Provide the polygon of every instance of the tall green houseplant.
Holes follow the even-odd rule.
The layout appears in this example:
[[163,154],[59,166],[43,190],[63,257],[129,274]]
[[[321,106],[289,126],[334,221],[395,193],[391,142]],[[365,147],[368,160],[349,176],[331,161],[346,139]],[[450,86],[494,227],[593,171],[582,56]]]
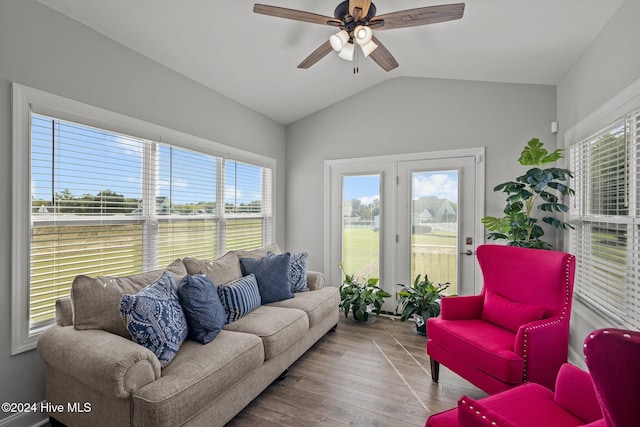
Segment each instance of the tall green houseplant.
[[550,226],[562,230],[575,228],[555,215],[568,212],[568,206],[561,202],[560,197],[574,195],[575,191],[570,188],[567,181],[573,176],[572,172],[566,169],[546,166],[564,157],[562,148],[549,153],[537,137],[530,140],[523,150],[518,161],[522,166],[532,166],[525,174],[518,177],[513,181],[506,182],[496,186],[493,191],[501,191],[507,194],[506,205],[503,217],[484,216],[481,221],[490,232],[486,237],[491,240],[508,240],[507,245],[514,246],[543,249],[551,249],[553,245],[541,239],[544,235],[544,228],[539,224],[539,219]]

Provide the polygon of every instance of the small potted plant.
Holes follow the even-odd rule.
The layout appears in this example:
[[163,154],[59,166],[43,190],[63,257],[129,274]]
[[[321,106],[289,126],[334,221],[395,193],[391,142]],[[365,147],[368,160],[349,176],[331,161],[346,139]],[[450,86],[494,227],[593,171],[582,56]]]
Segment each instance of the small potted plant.
[[440,313],[440,299],[448,295],[443,292],[450,286],[449,282],[442,284],[431,282],[426,274],[422,280],[420,274],[416,276],[412,286],[405,286],[398,294],[399,298],[397,307],[401,307],[401,315],[400,320],[405,321],[413,316],[416,327],[416,332],[421,335],[426,335],[426,320],[431,317],[437,317]]
[[342,308],[347,318],[350,311],[352,312],[352,319],[357,322],[361,322],[365,323],[374,321],[376,319],[368,314],[375,313],[376,316],[380,314],[384,299],[392,296],[378,286],[378,278],[365,279],[361,282],[352,275],[345,274],[342,263],[338,264],[345,275],[343,283],[340,288],[340,308]]

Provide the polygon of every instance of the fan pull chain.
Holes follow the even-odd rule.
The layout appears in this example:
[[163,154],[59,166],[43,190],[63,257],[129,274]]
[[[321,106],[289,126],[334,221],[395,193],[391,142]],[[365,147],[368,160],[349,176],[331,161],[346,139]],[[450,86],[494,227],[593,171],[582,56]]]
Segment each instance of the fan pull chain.
[[357,43],[355,47],[354,58],[354,66],[353,73],[355,74],[359,73],[358,58],[358,53],[359,49]]

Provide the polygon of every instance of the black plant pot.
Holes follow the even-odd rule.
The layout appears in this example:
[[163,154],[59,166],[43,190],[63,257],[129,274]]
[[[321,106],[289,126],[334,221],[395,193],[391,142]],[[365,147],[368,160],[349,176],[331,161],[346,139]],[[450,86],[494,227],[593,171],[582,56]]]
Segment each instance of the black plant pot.
[[352,320],[357,323],[363,324],[367,324],[375,322],[376,318],[375,314],[367,312],[365,312],[363,318],[359,319],[355,317],[353,312],[352,311],[351,318]]

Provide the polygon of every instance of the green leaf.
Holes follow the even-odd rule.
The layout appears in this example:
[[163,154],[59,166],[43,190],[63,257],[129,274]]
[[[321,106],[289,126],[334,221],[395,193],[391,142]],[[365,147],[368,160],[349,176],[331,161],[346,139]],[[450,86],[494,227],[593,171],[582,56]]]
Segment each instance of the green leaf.
[[551,203],[543,203],[538,206],[540,210],[548,212],[566,212],[568,211],[568,207],[566,205],[557,203],[553,203],[549,202]]
[[486,237],[490,240],[502,240],[510,238],[508,236],[508,235],[501,233],[488,233]]

